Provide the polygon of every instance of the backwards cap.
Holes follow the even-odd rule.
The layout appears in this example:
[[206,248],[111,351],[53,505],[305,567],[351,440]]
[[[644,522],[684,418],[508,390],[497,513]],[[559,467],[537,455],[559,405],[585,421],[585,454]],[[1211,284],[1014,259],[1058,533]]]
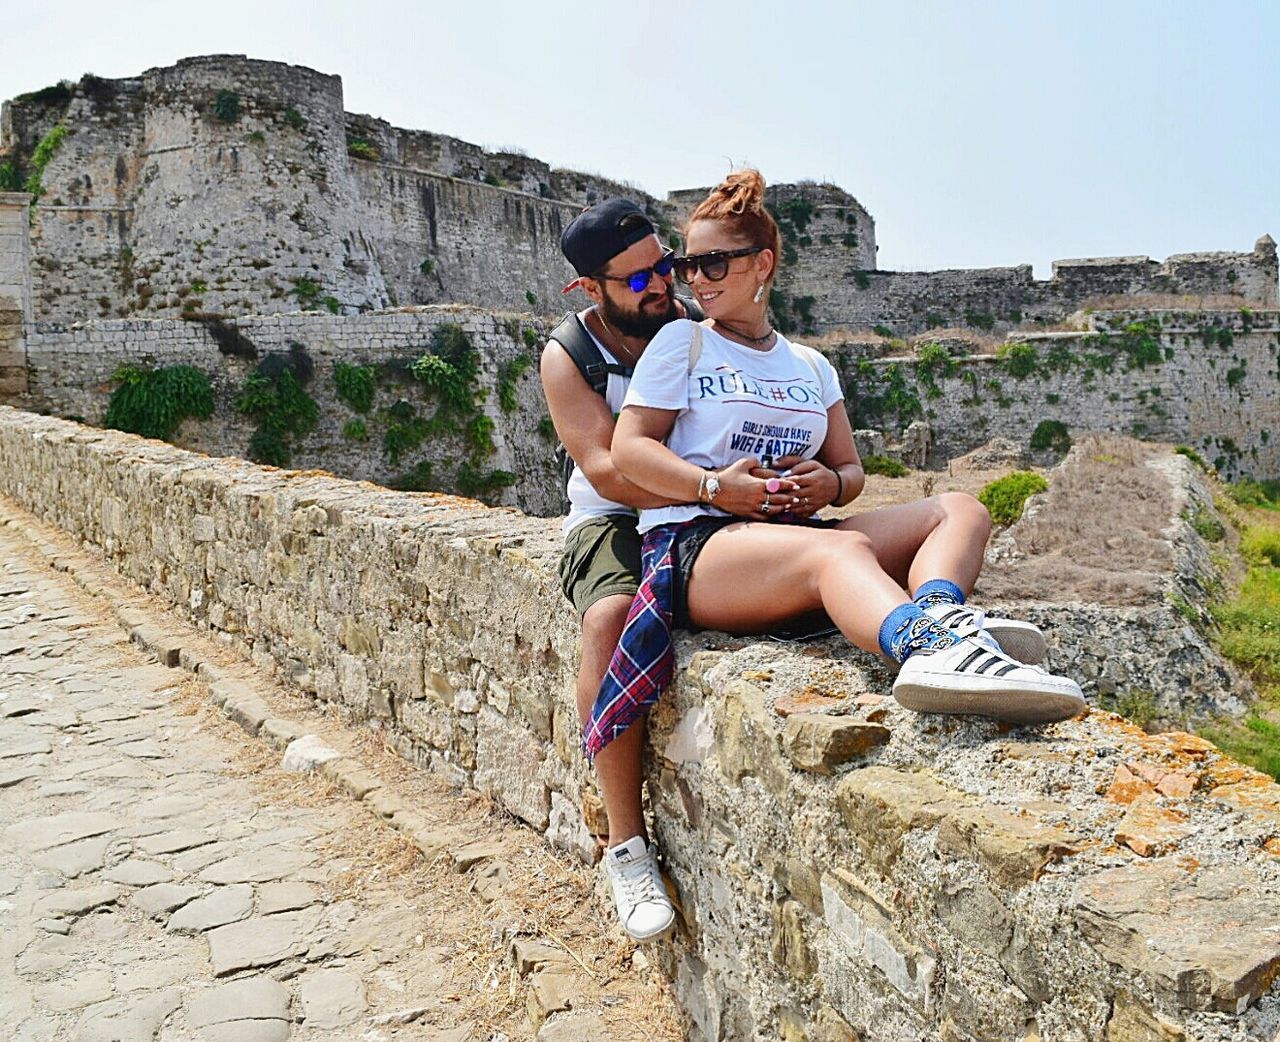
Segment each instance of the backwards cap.
[[655,233],[655,228],[642,209],[633,201],[623,198],[611,198],[584,210],[564,230],[561,237],[561,247],[564,255],[580,277],[592,276],[601,271],[610,260],[634,244]]

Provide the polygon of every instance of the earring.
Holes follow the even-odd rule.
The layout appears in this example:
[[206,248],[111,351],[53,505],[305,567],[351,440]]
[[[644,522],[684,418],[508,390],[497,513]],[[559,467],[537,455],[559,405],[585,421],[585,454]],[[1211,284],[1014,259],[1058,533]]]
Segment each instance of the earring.
[[764,285],[762,282],[758,287],[756,292],[753,297],[753,302],[758,303],[761,301],[764,289]]

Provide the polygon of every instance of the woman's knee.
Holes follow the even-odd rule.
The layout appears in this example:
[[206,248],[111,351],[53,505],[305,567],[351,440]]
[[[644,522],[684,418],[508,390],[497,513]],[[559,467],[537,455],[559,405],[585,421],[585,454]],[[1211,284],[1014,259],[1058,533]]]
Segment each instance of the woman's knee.
[[981,533],[984,537],[989,534],[992,526],[990,515],[987,509],[976,497],[964,492],[945,492],[937,497],[939,507],[946,518],[959,521]]
[[846,560],[852,557],[868,557],[875,558],[875,545],[871,537],[861,531],[845,529],[836,529],[829,533],[830,538],[821,541],[822,545],[818,548],[822,564],[827,564],[834,560]]

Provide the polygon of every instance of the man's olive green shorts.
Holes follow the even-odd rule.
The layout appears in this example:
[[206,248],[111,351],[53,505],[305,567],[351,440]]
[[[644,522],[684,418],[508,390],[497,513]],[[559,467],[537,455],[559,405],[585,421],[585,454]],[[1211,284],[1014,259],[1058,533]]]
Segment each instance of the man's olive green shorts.
[[637,531],[638,518],[633,515],[612,514],[588,519],[574,526],[567,535],[560,567],[562,589],[581,617],[595,601],[611,595],[634,596],[638,588],[641,569],[641,550],[642,538]]

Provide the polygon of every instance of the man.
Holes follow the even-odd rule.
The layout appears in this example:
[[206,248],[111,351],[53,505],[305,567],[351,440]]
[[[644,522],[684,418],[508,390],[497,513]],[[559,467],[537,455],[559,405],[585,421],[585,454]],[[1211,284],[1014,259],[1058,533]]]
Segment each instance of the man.
[[[670,257],[643,211],[631,200],[613,198],[586,209],[563,232],[560,246],[578,276],[565,289],[581,288],[593,304],[577,316],[611,368],[603,395],[594,390],[562,343],[550,338],[542,355],[541,374],[550,415],[560,439],[575,464],[567,488],[571,509],[565,521],[565,546],[560,571],[564,591],[582,618],[582,656],[576,683],[576,701],[581,720],[586,723],[638,585],[641,565],[636,509],[669,503],[621,477],[609,459],[612,435],[633,367],[658,329],[686,313],[674,295]],[[637,724],[611,743],[594,760],[609,822],[609,835],[604,864],[623,928],[636,940],[655,939],[671,926],[675,915],[647,837],[641,802],[643,726]]]

